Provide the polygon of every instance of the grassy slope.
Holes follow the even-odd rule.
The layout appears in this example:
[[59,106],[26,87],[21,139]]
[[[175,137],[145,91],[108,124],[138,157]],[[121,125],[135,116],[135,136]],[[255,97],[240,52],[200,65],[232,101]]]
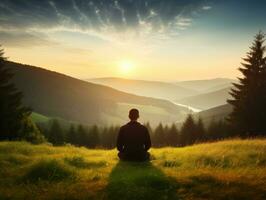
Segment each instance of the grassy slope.
[[0,199],[115,199],[213,199],[266,199],[266,140],[233,140],[215,143],[203,144],[182,148],[173,148],[151,149],[153,160],[149,163],[136,163],[118,162],[115,150],[90,150],[68,146],[64,147],[54,147],[47,145],[40,145],[36,146],[21,142],[0,142]]
[[57,120],[60,124],[61,127],[65,129],[69,129],[72,123],[73,124],[77,124],[75,125],[79,124],[78,122],[67,120],[64,119],[59,117],[50,117],[34,112],[32,112],[31,117],[32,121],[36,123],[42,127],[48,128],[48,130],[51,125],[51,123],[53,120]]
[[32,120],[36,123],[44,123],[48,122],[51,118],[48,117],[38,113],[34,112],[32,112],[31,117]]

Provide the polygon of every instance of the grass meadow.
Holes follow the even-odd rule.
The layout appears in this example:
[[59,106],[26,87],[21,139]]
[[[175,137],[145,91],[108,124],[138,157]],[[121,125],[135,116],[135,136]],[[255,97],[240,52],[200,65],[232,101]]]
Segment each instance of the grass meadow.
[[147,163],[138,163],[120,162],[117,157],[117,150],[93,150],[71,146],[55,147],[48,144],[34,145],[24,142],[0,142],[0,199],[99,199],[108,199],[112,200],[125,199],[143,200],[152,199],[183,199],[192,200],[213,199],[218,200],[222,199],[261,200],[266,199],[266,139],[244,140],[236,139],[211,143],[199,144],[192,146],[180,148],[170,148],[151,149],[152,161]]

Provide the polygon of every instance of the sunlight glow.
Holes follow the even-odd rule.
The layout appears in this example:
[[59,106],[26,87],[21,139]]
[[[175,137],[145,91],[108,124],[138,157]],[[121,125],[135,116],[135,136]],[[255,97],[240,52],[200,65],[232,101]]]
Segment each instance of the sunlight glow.
[[134,68],[134,66],[133,62],[132,62],[128,60],[124,60],[120,62],[119,61],[118,67],[119,65],[119,69],[122,74],[127,74],[131,73]]

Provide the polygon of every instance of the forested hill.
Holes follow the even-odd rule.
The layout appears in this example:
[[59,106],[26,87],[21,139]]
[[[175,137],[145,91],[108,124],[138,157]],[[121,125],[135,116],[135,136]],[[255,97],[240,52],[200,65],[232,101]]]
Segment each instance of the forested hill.
[[47,70],[42,68],[25,65],[13,62],[7,62],[7,66],[11,69],[14,74],[13,80],[18,89],[24,93],[24,104],[31,107],[35,111],[44,115],[60,117],[68,120],[86,123],[120,123],[126,121],[127,111],[130,107],[136,107],[141,109],[142,117],[142,121],[150,121],[154,123],[163,122],[173,122],[183,119],[189,111],[185,108],[177,106],[165,100],[143,97],[119,91],[109,87],[91,83],[74,78],[55,72]]

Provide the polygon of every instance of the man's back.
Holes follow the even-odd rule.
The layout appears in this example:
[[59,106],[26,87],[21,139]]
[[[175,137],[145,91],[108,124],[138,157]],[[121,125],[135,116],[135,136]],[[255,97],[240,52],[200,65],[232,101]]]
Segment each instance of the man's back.
[[150,148],[151,144],[149,133],[146,127],[135,121],[132,121],[121,127],[118,136],[117,143],[117,147],[120,152],[130,153],[139,152],[145,152]]
[[124,160],[128,160],[143,161],[148,160],[150,156],[149,155],[148,150],[151,146],[151,142],[148,130],[146,127],[137,122],[137,120],[139,117],[139,111],[136,109],[131,109],[129,112],[129,116],[130,122],[120,128],[117,139],[117,148],[119,151],[118,155],[120,159]]

